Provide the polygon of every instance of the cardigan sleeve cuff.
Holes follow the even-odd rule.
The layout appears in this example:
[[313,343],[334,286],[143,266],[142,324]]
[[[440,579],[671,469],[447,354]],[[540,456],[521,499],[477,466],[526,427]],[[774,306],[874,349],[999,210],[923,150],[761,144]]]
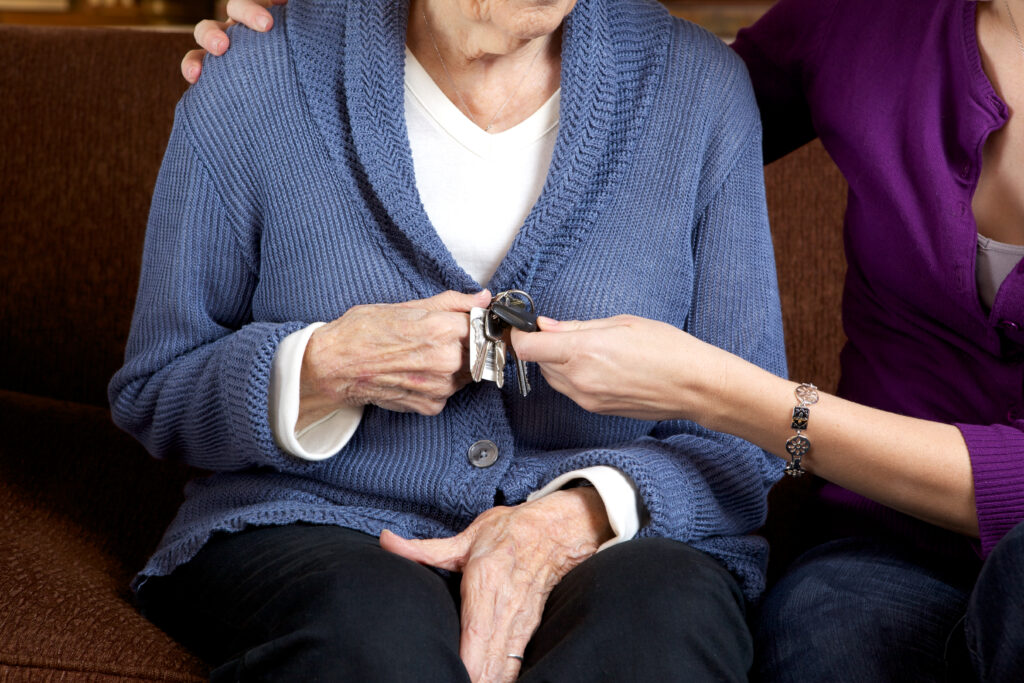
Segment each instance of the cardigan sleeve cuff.
[[961,431],[970,455],[975,489],[975,503],[978,515],[979,531],[982,557],[986,557],[1000,540],[1024,518],[1024,430],[1008,425],[979,426],[956,424],[957,428]]
[[640,515],[637,490],[631,479],[621,471],[611,466],[594,466],[565,473],[559,476],[537,491],[530,494],[526,500],[535,500],[561,489],[574,480],[584,479],[596,489],[604,504],[609,523],[615,535],[599,547],[599,551],[621,542],[632,539],[639,529]]
[[299,411],[299,384],[302,362],[308,340],[314,331],[326,323],[318,322],[297,331],[282,339],[273,360],[268,400],[271,424],[275,440],[280,448],[291,455],[305,460],[316,461],[331,457],[344,447],[352,437],[360,424],[363,410],[362,406],[340,408],[298,432],[295,429]]

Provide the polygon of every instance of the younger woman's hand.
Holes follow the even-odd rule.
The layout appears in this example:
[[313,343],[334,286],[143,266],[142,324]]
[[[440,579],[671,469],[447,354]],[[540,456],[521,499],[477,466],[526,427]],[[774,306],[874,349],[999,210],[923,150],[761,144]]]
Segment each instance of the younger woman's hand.
[[273,18],[265,8],[274,5],[286,4],[287,0],[229,0],[226,7],[228,20],[223,22],[210,19],[199,21],[194,30],[195,39],[202,49],[197,49],[187,52],[181,64],[182,75],[190,83],[195,83],[201,75],[203,58],[208,53],[217,56],[223,55],[231,43],[224,29],[235,23],[239,23],[253,30],[263,32],[270,30],[273,24]]
[[512,344],[518,357],[524,361],[537,362],[544,377],[551,386],[591,412],[650,420],[685,419],[701,421],[703,408],[732,361],[743,361],[666,323],[628,315],[582,321],[557,321],[542,317],[538,320],[540,332],[526,333],[513,329]]

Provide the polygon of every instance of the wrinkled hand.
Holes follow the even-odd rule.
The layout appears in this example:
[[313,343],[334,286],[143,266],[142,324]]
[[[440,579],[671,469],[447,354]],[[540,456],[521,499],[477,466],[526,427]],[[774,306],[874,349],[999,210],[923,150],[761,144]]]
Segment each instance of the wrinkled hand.
[[187,52],[181,63],[182,76],[190,83],[195,83],[201,75],[203,57],[208,53],[218,56],[223,55],[231,43],[225,31],[227,27],[237,22],[253,30],[264,32],[272,28],[273,20],[270,14],[265,8],[272,5],[286,4],[287,0],[229,0],[226,9],[229,20],[222,22],[208,19],[199,22],[194,29],[194,38],[201,48]]
[[497,507],[485,512],[460,534],[447,539],[406,540],[386,530],[381,535],[381,547],[422,564],[462,573],[461,589],[462,603],[460,655],[474,683],[504,683],[516,680],[522,662],[507,654],[522,654],[540,621],[547,598],[554,586],[573,568],[595,553],[599,545],[613,536],[600,496],[592,487],[563,490],[514,507]]
[[425,299],[401,303],[354,306],[336,320],[316,330],[309,339],[303,359],[300,380],[300,411],[296,428],[300,430],[341,406],[374,405],[394,411],[436,415],[442,410],[448,398],[469,381],[468,358],[469,310],[474,306],[487,306],[491,295],[485,290],[476,294],[465,294],[449,291]]
[[511,340],[517,356],[524,361],[537,362],[544,377],[551,386],[590,412],[651,420],[688,419],[700,421],[723,375],[741,360],[666,323],[628,315],[585,321],[557,321],[542,317],[538,321],[541,332],[525,333],[513,329]]

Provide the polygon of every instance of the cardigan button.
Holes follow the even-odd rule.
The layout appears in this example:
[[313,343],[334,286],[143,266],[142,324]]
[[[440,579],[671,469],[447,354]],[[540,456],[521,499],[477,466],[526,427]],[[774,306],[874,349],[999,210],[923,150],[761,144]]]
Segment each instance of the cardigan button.
[[497,461],[499,453],[498,447],[493,441],[487,440],[481,440],[474,443],[469,447],[467,456],[469,461],[474,467],[481,468],[486,468],[491,466]]
[[1021,420],[1024,416],[1024,407],[1018,404],[1016,404],[1011,406],[1007,412],[1007,420],[1010,422]]
[[999,322],[999,325],[1004,329],[1008,331],[1015,332],[1020,329],[1020,325],[1017,323],[1011,320],[1004,319]]

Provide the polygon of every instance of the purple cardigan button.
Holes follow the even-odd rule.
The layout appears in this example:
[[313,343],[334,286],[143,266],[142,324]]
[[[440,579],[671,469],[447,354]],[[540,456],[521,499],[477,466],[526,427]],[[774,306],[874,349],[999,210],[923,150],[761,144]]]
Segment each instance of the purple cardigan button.
[[1018,404],[1015,404],[1008,409],[1006,417],[1008,421],[1013,422],[1024,418],[1024,407]]
[[999,325],[1004,329],[1010,331],[1016,331],[1020,329],[1020,325],[1012,320],[1004,319],[999,322]]

